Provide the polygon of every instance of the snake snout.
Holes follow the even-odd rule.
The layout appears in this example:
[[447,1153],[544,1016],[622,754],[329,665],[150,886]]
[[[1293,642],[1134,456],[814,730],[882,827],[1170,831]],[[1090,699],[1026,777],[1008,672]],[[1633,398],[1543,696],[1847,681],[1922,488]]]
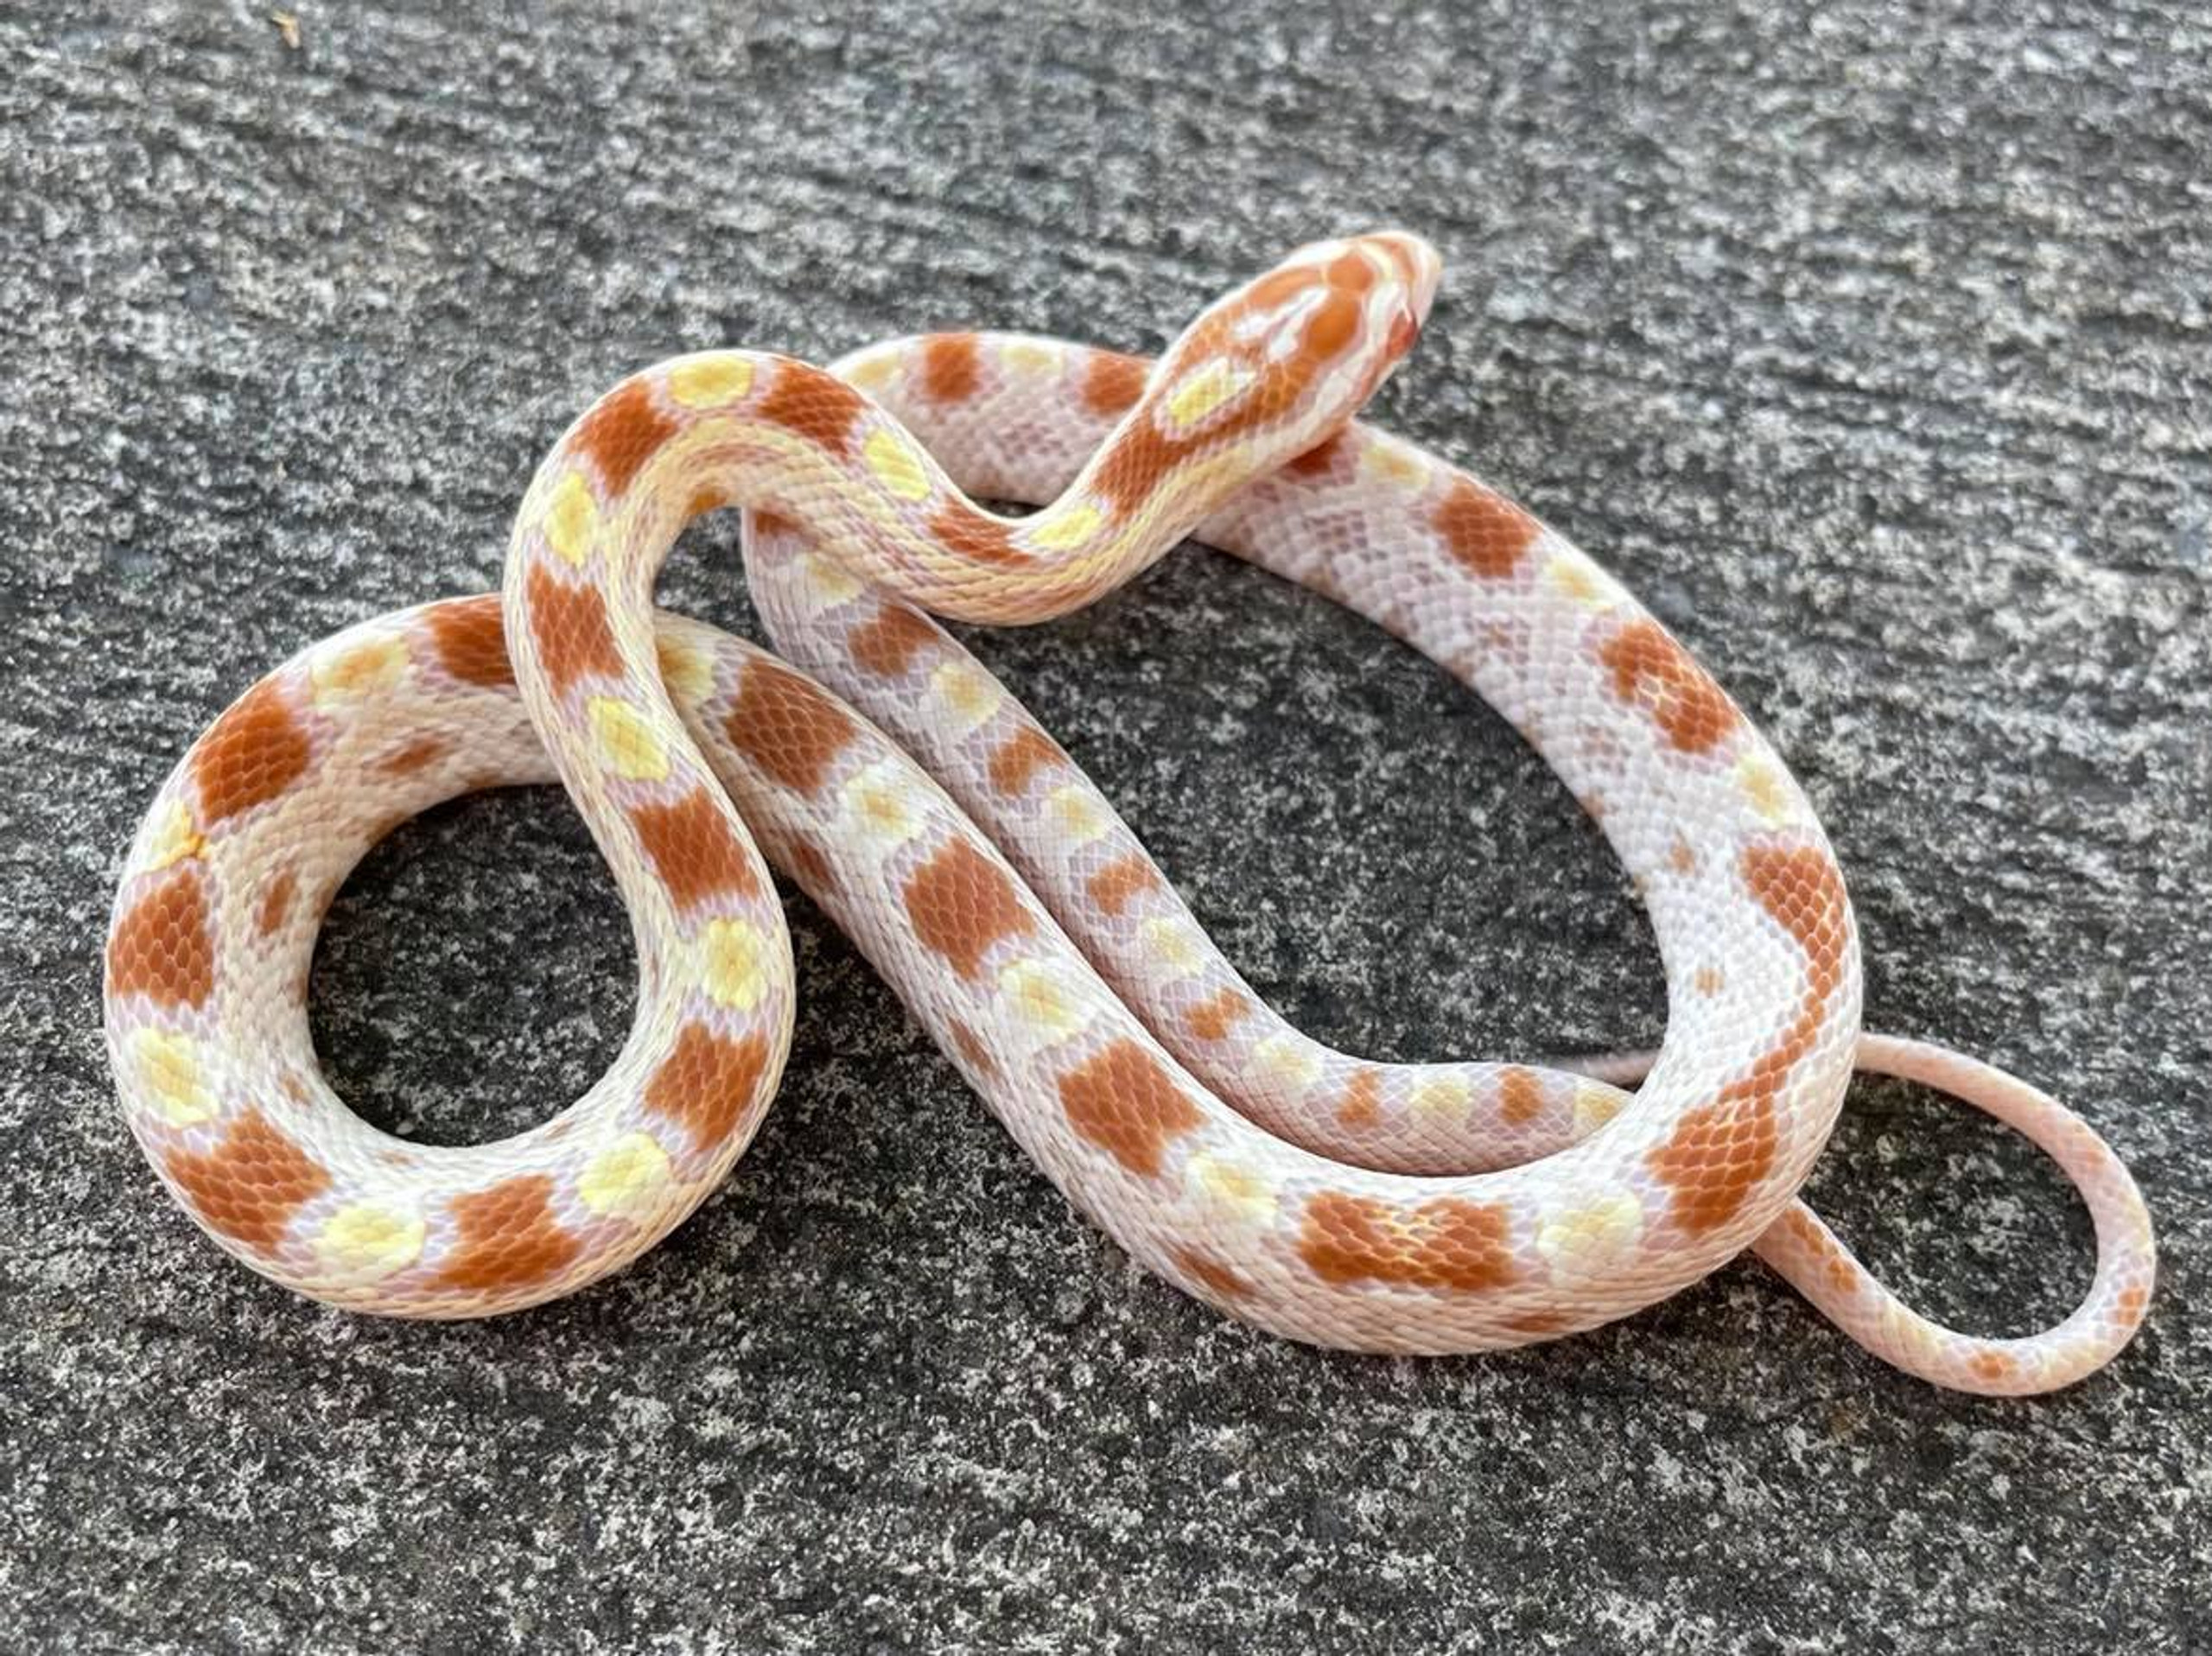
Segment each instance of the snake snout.
[[1370,232],[1359,238],[1381,253],[1395,270],[1403,291],[1409,327],[1416,330],[1426,321],[1440,284],[1443,261],[1434,248],[1423,238],[1408,232],[1391,230]]
[[[1369,232],[1354,238],[1354,246],[1363,256],[1357,269],[1379,270],[1383,276],[1380,291],[1372,296],[1382,308],[1368,312],[1380,322],[1383,348],[1377,379],[1386,378],[1413,346],[1428,314],[1440,281],[1442,259],[1427,241],[1409,232],[1388,230]],[[1358,285],[1366,286],[1369,279],[1363,273],[1358,278]]]

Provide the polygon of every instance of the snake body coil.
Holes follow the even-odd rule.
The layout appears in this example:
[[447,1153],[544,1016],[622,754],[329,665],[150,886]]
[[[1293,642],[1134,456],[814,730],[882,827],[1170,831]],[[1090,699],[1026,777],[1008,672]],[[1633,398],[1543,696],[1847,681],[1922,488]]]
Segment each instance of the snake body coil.
[[[2141,1321],[2152,1277],[2152,1230],[2133,1183],[2095,1133],[2042,1094],[1938,1049],[1859,1036],[1859,946],[1842,879],[1811,808],[1777,754],[1680,644],[1588,557],[1460,469],[1350,419],[1415,339],[1439,274],[1426,244],[1389,232],[1309,247],[1205,311],[1156,365],[1052,339],[958,333],[873,347],[829,370],[747,351],[677,358],[626,380],[575,422],[540,468],[518,516],[503,591],[385,616],[312,647],[249,691],[201,737],[160,792],[128,858],[107,949],[106,1028],[126,1117],[162,1177],[204,1229],[257,1270],[333,1304],[419,1317],[481,1316],[566,1294],[647,1250],[709,1193],[748,1144],[780,1077],[794,1012],[791,951],[764,853],[849,930],[1054,1183],[1146,1266],[1233,1316],[1296,1338],[1367,1350],[1441,1353],[1507,1347],[1590,1328],[1652,1304],[1753,1245],[1847,1331],[1891,1362],[1942,1384],[1996,1393],[2049,1390],[2099,1367]],[[1669,981],[1668,1036],[1633,1095],[1629,1074],[1510,1063],[1375,1064],[1316,1044],[1276,1018],[1212,947],[1128,830],[1046,733],[926,614],[1013,623],[1058,616],[1114,589],[1191,534],[1339,600],[1446,665],[1518,726],[1598,821],[1646,901]],[[496,1144],[442,1149],[397,1141],[355,1118],[319,1076],[304,987],[320,917],[353,862],[397,820],[470,789],[556,778],[583,813],[633,918],[641,967],[636,1022],[617,1062],[584,1096],[535,1129]],[[2055,1330],[2012,1342],[1942,1329],[1900,1305],[1794,1196],[1832,1127],[1855,1063],[1945,1086],[2030,1133],[2084,1191],[2099,1232],[2098,1273],[2083,1306]],[[783,659],[652,606],[654,576],[684,521],[720,505],[746,509],[748,578]],[[1050,502],[1033,517],[996,517],[969,496]]]

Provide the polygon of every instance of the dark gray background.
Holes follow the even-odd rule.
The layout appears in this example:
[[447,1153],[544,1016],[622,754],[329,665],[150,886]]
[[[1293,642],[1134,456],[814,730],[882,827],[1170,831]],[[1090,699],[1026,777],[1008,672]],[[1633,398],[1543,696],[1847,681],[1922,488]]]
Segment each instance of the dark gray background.
[[[899,3],[867,10],[469,3],[303,10],[295,52],[255,6],[0,6],[0,599],[6,667],[0,1293],[0,1646],[154,1649],[2126,1649],[2212,1648],[2206,1097],[2212,473],[2212,33],[2180,4],[1541,3],[1459,7]],[[1841,850],[1868,946],[1870,1023],[1985,1052],[2075,1101],[2133,1162],[2161,1222],[2166,1276],[2143,1337],[2107,1374],[2047,1401],[1947,1396],[1878,1367],[1750,1262],[1618,1328],[1521,1355],[1414,1364],[1330,1355],[1249,1334],[1143,1277],[1075,1220],[836,935],[793,902],[804,1005],[784,1097],[728,1187],[639,1268],[568,1304],[485,1326],[396,1326],[314,1309],[224,1260],[165,1200],[115,1115],[98,1034],[98,943],[118,862],[142,805],[194,733],[256,676],[311,638],[385,609],[488,585],[527,473],[571,414],[627,370],[679,349],[739,342],[823,358],[873,338],[942,326],[1017,326],[1153,349],[1211,295],[1299,240],[1382,219],[1424,231],[1452,262],[1436,320],[1376,417],[1495,478],[1624,575],[1695,647],[1790,757]],[[1103,783],[1260,987],[1316,1034],[1390,1057],[1555,1050],[1650,1039],[1661,1006],[1649,938],[1598,836],[1498,721],[1419,660],[1320,600],[1194,550],[1089,616],[978,644]],[[469,801],[402,830],[353,881],[325,936],[315,999],[332,1075],[373,1120],[447,1142],[515,1129],[580,1090],[619,1044],[630,1003],[627,930],[580,829],[551,794]],[[2059,1181],[2018,1141],[1915,1094],[1860,1087],[1815,1197],[1916,1301],[1977,1328],[2020,1329],[2059,1316],[2087,1280],[2087,1228]],[[749,630],[727,518],[694,532],[664,588],[677,606]]]

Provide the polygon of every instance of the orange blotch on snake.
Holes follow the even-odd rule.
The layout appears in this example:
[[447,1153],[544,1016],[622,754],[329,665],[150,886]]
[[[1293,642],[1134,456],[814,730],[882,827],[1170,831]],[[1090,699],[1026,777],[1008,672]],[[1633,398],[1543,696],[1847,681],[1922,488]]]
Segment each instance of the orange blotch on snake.
[[1025,725],[994,750],[988,763],[988,774],[995,790],[1010,798],[1020,795],[1040,770],[1065,765],[1069,763],[1061,747],[1039,727]]
[[1348,435],[1346,431],[1339,430],[1287,462],[1286,469],[1296,475],[1311,477],[1328,473],[1343,450]]
[[441,663],[448,674],[462,682],[486,687],[507,686],[515,683],[512,665],[505,644],[500,600],[496,596],[487,595],[437,604],[426,612],[424,619]]
[[1666,1141],[1649,1153],[1647,1164],[1673,1195],[1672,1217],[1688,1233],[1703,1235],[1730,1222],[1772,1169],[1779,1148],[1778,1099],[1789,1072],[1811,1050],[1821,1025],[1824,1004],[1840,982],[1850,933],[1847,897],[1832,857],[1816,847],[1751,847],[1744,853],[1741,869],[1753,897],[1802,950],[1808,987],[1796,1018],[1745,1075],[1726,1084],[1713,1101],[1686,1110]]
[[451,743],[441,737],[425,736],[406,744],[377,761],[377,769],[385,774],[396,777],[411,775],[434,764],[451,752]]
[[1620,701],[1639,706],[1654,720],[1672,746],[1684,752],[1697,753],[1710,750],[1741,721],[1739,714],[1720,687],[1656,621],[1645,617],[1624,626],[1602,646],[1599,657],[1612,676],[1612,691]]
[[1239,312],[1249,314],[1275,308],[1318,284],[1322,279],[1322,274],[1308,264],[1280,267],[1258,277],[1246,287],[1235,308]]
[[818,790],[838,756],[859,733],[853,718],[809,681],[794,673],[753,660],[746,668],[724,730],[734,745],[772,778],[803,795]]
[[526,606],[532,638],[553,694],[560,695],[587,675],[618,676],[623,669],[601,594],[594,587],[566,583],[539,563],[532,563],[526,576]]
[[1085,885],[1095,904],[1108,916],[1119,916],[1132,900],[1145,892],[1158,888],[1161,883],[1156,870],[1144,854],[1132,852],[1104,866],[1090,876]]
[[677,430],[677,422],[658,409],[647,381],[641,377],[629,380],[607,395],[582,419],[570,439],[572,447],[597,465],[608,498],[620,495],[661,445]]
[[1741,867],[1747,885],[1762,908],[1792,937],[1804,954],[1811,986],[1808,999],[1827,998],[1840,983],[1850,941],[1851,928],[1848,900],[1840,871],[1830,853],[1818,847],[1751,846],[1744,852]]
[[1124,429],[1104,453],[1091,479],[1094,492],[1122,517],[1134,516],[1154,492],[1161,479],[1200,447],[1229,441],[1254,416],[1249,408],[1232,408],[1217,416],[1215,423],[1198,436],[1169,436],[1147,419]]
[[694,1022],[680,1030],[670,1056],[658,1068],[645,1093],[645,1107],[687,1130],[695,1149],[705,1151],[727,1140],[757,1096],[770,1056],[767,1039],[755,1031],[733,1039]]
[[950,1025],[949,1032],[956,1049],[972,1069],[985,1078],[995,1077],[999,1072],[999,1066],[982,1040],[970,1026],[963,1022],[955,1020]]
[[640,843],[679,909],[721,895],[752,896],[760,889],[750,860],[724,815],[717,796],[701,787],[672,803],[649,803],[632,806],[628,812]]
[[1513,574],[1540,530],[1535,519],[1519,507],[1461,476],[1454,477],[1430,520],[1454,561],[1482,579],[1503,579]]
[[[1316,305],[1305,324],[1302,348],[1310,362],[1325,361],[1341,354],[1359,333],[1363,314],[1360,302],[1349,293],[1334,289]],[[1360,260],[1361,268],[1366,269],[1365,261]]]
[[957,499],[947,504],[931,522],[928,530],[936,541],[957,553],[975,562],[996,565],[1029,562],[1029,555],[1013,544],[1014,528]]
[[1808,1263],[1819,1266],[1831,1288],[1840,1295],[1854,1292],[1859,1285],[1860,1272],[1841,1245],[1816,1217],[1801,1206],[1786,1209],[1777,1226],[1785,1229],[1803,1252]]
[[331,1187],[330,1174],[257,1109],[249,1108],[230,1125],[213,1150],[203,1152],[175,1148],[162,1157],[164,1169],[192,1209],[212,1231],[262,1253],[273,1250],[297,1210]]
[[1377,278],[1377,273],[1371,263],[1358,251],[1352,250],[1340,255],[1325,268],[1323,276],[1332,288],[1356,295],[1364,295],[1371,289]]
[[454,1225],[455,1239],[436,1279],[441,1285],[481,1292],[531,1287],[556,1276],[577,1259],[582,1243],[560,1224],[551,1205],[555,1182],[550,1174],[519,1175],[482,1190],[454,1197],[447,1204]]
[[1515,1313],[1506,1320],[1506,1326],[1514,1332],[1538,1338],[1558,1335],[1573,1327],[1577,1319],[1574,1312],[1560,1310],[1534,1310]]
[[1239,1298],[1251,1292],[1250,1285],[1236,1271],[1205,1252],[1194,1247],[1185,1246],[1175,1248],[1170,1256],[1178,1269],[1189,1280],[1224,1298]]
[[1336,1110],[1338,1121],[1346,1127],[1357,1129],[1370,1126],[1380,1120],[1381,1071],[1363,1068],[1355,1071]]
[[880,677],[896,677],[906,671],[917,654],[937,641],[937,631],[925,618],[904,605],[886,601],[874,619],[854,629],[848,638],[849,652],[861,667]]
[[286,704],[276,682],[266,679],[249,690],[219,717],[193,751],[189,766],[199,795],[200,821],[207,828],[279,796],[306,771],[312,754],[308,735]]
[[951,840],[909,878],[903,891],[903,902],[914,932],[922,943],[947,960],[963,977],[978,978],[986,951],[1001,938],[1029,932],[1034,928],[1009,878],[964,839]]
[[1378,1198],[1322,1191],[1306,1204],[1298,1249],[1301,1258],[1323,1280],[1339,1285],[1364,1281],[1439,1291],[1479,1291],[1511,1285],[1519,1273],[1508,1243],[1509,1216],[1503,1207],[1444,1197],[1402,1209]]
[[1672,1218],[1691,1234],[1703,1235],[1728,1223],[1771,1169],[1778,1149],[1779,1133],[1774,1113],[1778,1075],[1756,1072],[1751,1078],[1728,1084],[1713,1102],[1693,1107],[1683,1113],[1667,1140],[1649,1154],[1648,1162],[1657,1179],[1673,1193]]
[[278,872],[266,882],[257,913],[255,923],[257,933],[265,936],[274,934],[288,918],[297,884],[297,870],[288,867]]
[[836,883],[834,871],[828,858],[817,845],[804,839],[792,838],[783,845],[783,858],[791,873],[806,890],[819,896],[825,896],[836,891]]
[[215,980],[214,944],[210,931],[206,886],[199,869],[188,864],[177,865],[162,875],[119,920],[109,945],[107,958],[109,993],[118,996],[141,993],[159,1006],[199,1007],[213,994]]
[[1235,987],[1225,987],[1189,1008],[1184,1018],[1192,1034],[1202,1040],[1215,1041],[1224,1038],[1232,1026],[1251,1013],[1255,1007],[1249,997]]
[[974,394],[980,383],[979,341],[973,333],[951,333],[930,336],[922,343],[922,390],[935,402],[945,403],[962,402]]
[[778,367],[773,384],[759,406],[759,416],[840,457],[852,454],[854,431],[869,405],[862,394],[823,371],[803,364],[786,362]]
[[1081,1138],[1107,1152],[1131,1172],[1147,1177],[1160,1173],[1167,1145],[1203,1124],[1203,1116],[1161,1063],[1135,1041],[1122,1040],[1109,1045],[1059,1079],[1058,1094],[1070,1122]]
[[1499,1114],[1508,1126],[1522,1126],[1535,1119],[1542,1111],[1545,1098],[1541,1081],[1532,1070],[1518,1066],[1509,1066],[1498,1077]]
[[1819,1260],[1835,1252],[1835,1244],[1821,1222],[1808,1210],[1793,1207],[1786,1209],[1777,1222],[1777,1229],[1784,1233],[1810,1257]]
[[1148,366],[1140,358],[1109,352],[1094,352],[1085,374],[1082,395],[1086,406],[1098,415],[1115,416],[1124,413],[1141,398],[1147,380]]
[[1969,1370],[1980,1380],[1991,1383],[2001,1382],[2011,1378],[2015,1372],[2016,1365],[2009,1355],[1992,1349],[1985,1349],[1975,1354],[1968,1361]]

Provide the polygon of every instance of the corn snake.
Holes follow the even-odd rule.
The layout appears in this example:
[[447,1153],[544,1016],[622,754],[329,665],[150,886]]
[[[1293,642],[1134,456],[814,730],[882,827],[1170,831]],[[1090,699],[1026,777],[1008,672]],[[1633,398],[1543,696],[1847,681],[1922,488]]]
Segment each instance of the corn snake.
[[[960,333],[872,346],[826,371],[753,352],[682,357],[632,377],[584,414],[542,465],[518,514],[502,594],[428,604],[318,643],[246,693],[195,745],[157,796],[126,863],[106,950],[108,1041],[127,1120],[164,1181],[205,1231],[264,1275],[336,1305],[429,1317],[492,1314],[565,1294],[636,1258],[694,1209],[747,1145],[781,1075],[795,1001],[785,923],[760,851],[847,930],[1069,1201],[1148,1267],[1235,1317],[1313,1342],[1407,1353],[1491,1349],[1575,1332],[1636,1311],[1752,1246],[1853,1337],[1898,1367],[1961,1389],[2017,1394],[2066,1385],[2109,1360],[2143,1317],[2155,1266],[2149,1218],[2124,1167],[2079,1118],[2030,1088],[1936,1048],[1859,1035],[1859,944],[1841,877],[1808,802],[1726,692],[1610,576],[1549,529],[1452,465],[1350,420],[1418,335],[1439,272],[1425,244],[1390,232],[1308,248],[1207,310],[1156,365],[1051,339]],[[992,623],[1048,619],[1114,590],[1190,534],[1346,603],[1450,669],[1517,726],[1597,819],[1646,901],[1669,980],[1669,1028],[1647,1075],[1637,1064],[1376,1064],[1319,1046],[1279,1019],[1213,948],[1125,825],[1027,711],[924,612]],[[474,787],[552,779],[577,800],[632,915],[639,959],[639,1016],[620,1057],[582,1100],[514,1139],[459,1148],[407,1145],[360,1123],[320,1078],[305,1018],[306,974],[322,910],[359,855],[397,820]],[[1794,1195],[1827,1136],[1854,1063],[1942,1086],[2027,1132],[2082,1190],[2098,1231],[2097,1274],[2082,1306],[2056,1329],[2012,1342],[1961,1335],[1919,1318],[1879,1285]],[[784,659],[652,607],[653,578],[684,520],[723,504],[745,508],[747,581]],[[1051,502],[1033,517],[997,517],[970,497]]]

